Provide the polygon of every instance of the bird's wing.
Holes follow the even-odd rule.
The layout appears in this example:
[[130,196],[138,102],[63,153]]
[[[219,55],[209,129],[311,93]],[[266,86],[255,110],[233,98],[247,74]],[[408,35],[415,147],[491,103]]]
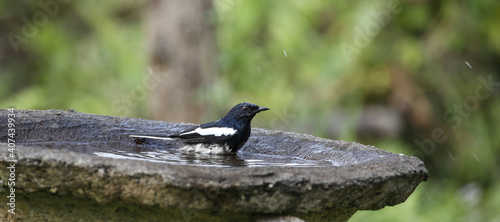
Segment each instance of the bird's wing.
[[238,133],[237,130],[230,127],[222,126],[216,122],[211,123],[203,124],[197,127],[183,132],[177,135],[170,136],[180,139],[178,140],[185,143],[224,143],[229,139],[233,137]]

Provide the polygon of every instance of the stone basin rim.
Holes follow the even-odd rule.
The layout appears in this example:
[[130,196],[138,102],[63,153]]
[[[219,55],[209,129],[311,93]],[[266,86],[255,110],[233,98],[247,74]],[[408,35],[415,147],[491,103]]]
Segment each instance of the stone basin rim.
[[[183,178],[197,184],[200,183],[224,180],[224,185],[228,182],[238,183],[238,181],[231,181],[231,175],[241,179],[241,174],[256,175],[251,178],[258,184],[261,178],[267,180],[278,177],[280,173],[293,174],[292,178],[280,177],[287,180],[309,180],[320,183],[339,183],[343,181],[359,181],[368,180],[372,177],[384,177],[405,174],[417,176],[424,176],[424,180],[427,179],[427,171],[422,161],[416,157],[412,157],[396,154],[370,146],[364,145],[354,142],[339,141],[320,138],[310,135],[284,131],[253,128],[252,135],[243,150],[251,152],[259,150],[259,145],[263,143],[288,143],[285,148],[290,144],[295,145],[297,141],[304,142],[301,146],[310,145],[320,145],[347,152],[361,148],[367,152],[387,155],[383,162],[369,162],[343,166],[310,167],[306,166],[297,167],[277,166],[255,167],[211,167],[192,165],[182,165],[167,163],[160,163],[138,160],[106,158],[67,150],[62,151],[39,147],[25,148],[30,151],[20,155],[20,159],[48,161],[52,164],[62,163],[79,165],[83,167],[90,166],[97,168],[113,168],[115,172],[120,172],[125,175],[140,174],[153,174],[158,173],[169,179],[167,181],[173,181],[181,176],[176,173],[182,171],[184,176],[196,172],[203,172],[195,174],[200,178]],[[83,142],[87,141],[130,141],[127,135],[141,131],[153,131],[159,129],[171,129],[177,132],[195,124],[172,123],[134,118],[109,116],[83,113],[72,110],[67,111],[57,110],[16,110],[21,118],[37,127],[39,123],[45,124],[44,128],[49,130],[53,127],[69,131],[84,128],[84,132],[79,134]],[[94,124],[109,130],[102,133],[95,133]],[[36,140],[52,139],[51,137],[43,138],[47,135],[34,134]],[[359,175],[356,170],[361,168],[367,170],[368,174]],[[253,184],[251,179],[245,178],[249,181],[239,181],[245,184]],[[397,166],[400,170],[396,172],[390,169]],[[280,139],[265,141],[271,137]],[[0,112],[7,112],[4,108]],[[29,129],[35,131],[41,129]],[[304,150],[309,151],[307,146]],[[315,171],[314,175],[309,174]]]
[[[347,181],[355,183],[360,183],[371,180],[375,177],[394,177],[409,172],[394,172],[390,174],[379,172],[386,172],[397,164],[404,164],[410,167],[415,164],[410,161],[405,163],[399,162],[375,163],[365,163],[356,165],[337,167],[284,167],[278,166],[256,167],[211,167],[191,165],[182,165],[163,163],[150,162],[138,160],[118,159],[108,158],[79,153],[70,151],[61,151],[57,150],[18,146],[18,150],[21,151],[18,161],[22,164],[29,165],[47,164],[80,167],[89,167],[96,170],[104,169],[105,171],[112,170],[106,174],[126,176],[148,175],[151,176],[161,175],[166,183],[185,188],[200,187],[229,187],[236,186],[240,187],[247,186],[259,186],[265,183],[274,184],[282,181],[286,177],[286,182],[291,183],[302,182],[306,181],[311,184],[323,185],[327,184],[333,186],[342,184]],[[427,172],[421,169],[425,166],[422,165],[412,170],[413,174],[427,176]],[[366,175],[357,175],[356,170],[360,167],[372,171],[372,174]],[[196,172],[197,178],[190,177],[191,172]],[[9,158],[2,154],[2,161],[6,161]],[[280,173],[293,174],[293,177],[288,178],[289,175],[280,175]],[[6,143],[0,143],[0,147],[7,147]],[[325,176],[311,176],[312,171],[315,175],[319,174]],[[177,184],[176,181],[183,181]],[[337,175],[333,177],[327,175]]]

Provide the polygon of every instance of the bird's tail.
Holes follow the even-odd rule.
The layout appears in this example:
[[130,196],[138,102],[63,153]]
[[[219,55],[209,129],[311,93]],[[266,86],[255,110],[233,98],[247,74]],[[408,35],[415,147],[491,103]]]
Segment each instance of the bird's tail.
[[168,141],[172,141],[176,140],[174,138],[166,137],[158,137],[154,136],[138,135],[129,135],[129,137],[136,138],[141,138],[152,139],[163,140]]

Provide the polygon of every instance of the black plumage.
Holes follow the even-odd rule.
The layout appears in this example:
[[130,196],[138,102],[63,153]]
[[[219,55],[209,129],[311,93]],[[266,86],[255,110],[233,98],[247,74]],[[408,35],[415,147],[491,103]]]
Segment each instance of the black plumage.
[[[139,138],[159,139],[182,142],[187,145],[182,149],[189,151],[196,151],[212,153],[235,153],[246,143],[251,133],[251,121],[256,114],[270,109],[266,107],[262,107],[249,103],[240,103],[235,106],[222,118],[214,122],[207,123],[194,127],[183,132],[165,137],[131,135],[130,137]],[[208,149],[210,151],[201,151],[201,148]]]

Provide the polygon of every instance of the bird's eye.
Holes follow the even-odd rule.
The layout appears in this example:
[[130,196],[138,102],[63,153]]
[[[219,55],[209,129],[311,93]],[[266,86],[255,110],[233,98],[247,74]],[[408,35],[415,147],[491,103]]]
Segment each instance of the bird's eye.
[[243,106],[242,108],[245,112],[246,110],[247,112],[248,108],[247,106]]

